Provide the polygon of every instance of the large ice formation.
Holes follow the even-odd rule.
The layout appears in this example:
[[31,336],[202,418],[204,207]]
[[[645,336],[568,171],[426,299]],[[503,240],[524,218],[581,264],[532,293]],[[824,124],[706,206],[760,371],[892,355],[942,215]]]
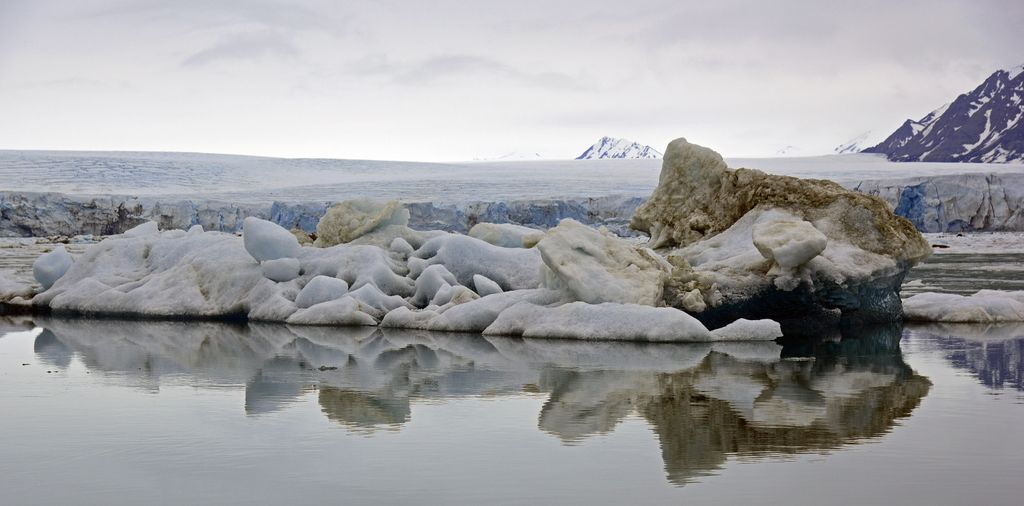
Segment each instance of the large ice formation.
[[[59,280],[33,297],[28,304],[66,313],[177,317],[241,318],[306,325],[365,325],[599,340],[703,341],[772,339],[779,336],[775,322],[746,323],[740,330],[730,327],[713,331],[681,309],[660,306],[662,285],[671,266],[655,252],[568,219],[541,236],[536,247],[502,247],[473,237],[443,232],[420,232],[384,217],[381,227],[348,228],[333,236],[353,239],[330,247],[300,246],[293,233],[273,223],[255,218],[246,219],[242,237],[199,229],[159,231],[153,223],[137,227],[141,233],[114,235],[90,246]],[[386,209],[379,215],[401,216],[401,210],[361,203],[340,209]],[[320,228],[347,227],[337,216],[326,217]]]
[[639,208],[630,225],[651,235],[650,246],[664,251],[674,268],[666,286],[666,303],[695,312],[706,323],[723,323],[741,316],[754,319],[771,316],[792,319],[827,316],[868,320],[897,320],[902,316],[898,290],[908,269],[930,254],[930,247],[909,221],[896,216],[882,199],[848,190],[833,182],[769,175],[753,169],[729,169],[718,153],[678,138],[668,146],[658,186],[650,199]]
[[914,321],[922,321],[960,323],[985,323],[1018,322],[1024,321],[1024,291],[981,290],[969,296],[955,294],[927,292],[915,295],[904,300],[903,303],[906,319]]

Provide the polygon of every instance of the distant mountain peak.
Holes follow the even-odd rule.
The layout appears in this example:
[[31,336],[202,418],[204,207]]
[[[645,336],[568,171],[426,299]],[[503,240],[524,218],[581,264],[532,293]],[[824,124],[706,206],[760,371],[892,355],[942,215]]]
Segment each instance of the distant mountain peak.
[[884,154],[892,161],[967,162],[987,162],[1000,163],[1024,161],[1024,75],[1024,64],[1010,69],[997,70],[972,91],[960,95],[953,101],[931,112],[918,121],[908,119],[899,128],[878,144],[863,150],[863,152]]
[[623,138],[616,138],[605,136],[600,139],[594,144],[586,149],[577,159],[605,159],[609,158],[622,159],[658,159],[662,158],[662,153],[649,146],[640,144]]

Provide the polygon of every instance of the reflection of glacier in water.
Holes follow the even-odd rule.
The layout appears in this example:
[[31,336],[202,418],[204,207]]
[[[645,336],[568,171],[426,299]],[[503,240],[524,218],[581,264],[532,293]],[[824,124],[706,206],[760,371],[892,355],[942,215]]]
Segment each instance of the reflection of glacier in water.
[[657,436],[669,481],[680,484],[720,468],[730,455],[751,456],[821,452],[886,434],[900,418],[909,416],[928,391],[931,383],[904,364],[899,349],[900,328],[874,329],[859,337],[783,346],[772,343],[654,344],[515,339],[371,328],[325,328],[197,323],[38,319],[34,322],[45,329],[35,338],[34,351],[40,362],[63,368],[77,359],[104,380],[157,391],[163,382],[183,383],[199,388],[245,387],[244,414],[258,416],[277,411],[314,392],[324,416],[354,432],[371,435],[381,430],[400,431],[411,418],[415,403],[467,397],[493,397],[546,394],[537,422],[539,429],[572,446],[594,435],[612,432],[627,416],[643,417]]
[[1024,392],[1024,324],[1013,322],[990,324],[918,323],[908,326],[910,339],[933,339],[946,358],[955,368],[967,370],[986,386],[997,390],[1006,388]]

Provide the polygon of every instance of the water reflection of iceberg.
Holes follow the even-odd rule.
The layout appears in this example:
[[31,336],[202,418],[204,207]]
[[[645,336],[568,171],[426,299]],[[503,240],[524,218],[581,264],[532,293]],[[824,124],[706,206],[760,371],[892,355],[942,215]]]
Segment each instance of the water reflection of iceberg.
[[245,414],[269,414],[313,394],[327,418],[357,432],[371,434],[378,430],[399,430],[413,415],[414,403],[471,396],[548,395],[538,417],[538,427],[567,444],[579,444],[592,435],[611,432],[631,414],[645,418],[659,439],[669,480],[680,484],[720,467],[729,456],[823,451],[886,433],[900,417],[908,416],[928,391],[929,381],[910,370],[899,355],[899,328],[873,329],[855,337],[820,339],[783,346],[774,343],[656,344],[519,339],[371,328],[290,327],[278,325],[237,326],[209,323],[150,322],[42,319],[35,322],[46,329],[36,340],[37,354],[44,360],[70,361],[75,359],[115,380],[151,390],[164,381],[186,382],[201,387],[245,386]]
[[911,339],[924,337],[935,341],[944,352],[946,358],[954,367],[970,371],[985,386],[995,389],[1009,388],[1024,391],[1024,323],[1014,322],[987,324],[925,323],[908,325],[908,334]]

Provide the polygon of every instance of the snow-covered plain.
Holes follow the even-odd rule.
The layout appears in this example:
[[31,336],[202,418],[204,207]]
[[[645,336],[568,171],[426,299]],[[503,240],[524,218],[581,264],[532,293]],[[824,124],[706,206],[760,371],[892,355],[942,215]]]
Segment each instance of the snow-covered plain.
[[[461,163],[427,163],[313,159],[288,159],[181,153],[147,153],[0,151],[0,236],[34,236],[119,233],[145,220],[155,220],[164,228],[183,228],[198,224],[209,230],[238,232],[245,216],[257,216],[288,227],[312,231],[330,203],[356,198],[404,201],[408,206],[413,227],[466,233],[476,222],[508,222],[548,229],[567,217],[592,225],[605,225],[621,235],[635,210],[657,185],[661,160],[623,159]],[[888,162],[881,156],[857,154],[794,158],[725,159],[731,167],[757,168],[768,173],[835,180],[846,186],[878,194],[898,208],[903,198],[906,215],[929,231],[960,231],[964,223],[997,227],[1021,207],[1014,183],[1024,177],[1024,165],[1006,165]],[[1007,202],[1007,206],[993,206],[994,215],[949,207],[949,202]],[[998,172],[1007,189],[992,183],[991,172]],[[921,185],[938,176],[955,180]],[[944,192],[932,197],[932,187]],[[1013,227],[1024,222],[1009,220]]]
[[[0,151],[0,191],[25,192],[53,192],[76,195],[123,195],[189,199],[223,200],[238,203],[264,204],[271,201],[292,202],[338,201],[353,198],[399,199],[405,202],[458,202],[540,198],[595,197],[606,195],[649,195],[657,184],[661,159],[554,160],[461,163],[434,163],[323,159],[290,159],[208,154],[176,153]],[[968,173],[1024,173],[1024,164],[924,163],[891,163],[880,155],[854,154],[811,157],[747,158],[725,158],[731,168],[753,168],[774,174],[829,179],[844,184],[877,179],[892,179]]]

